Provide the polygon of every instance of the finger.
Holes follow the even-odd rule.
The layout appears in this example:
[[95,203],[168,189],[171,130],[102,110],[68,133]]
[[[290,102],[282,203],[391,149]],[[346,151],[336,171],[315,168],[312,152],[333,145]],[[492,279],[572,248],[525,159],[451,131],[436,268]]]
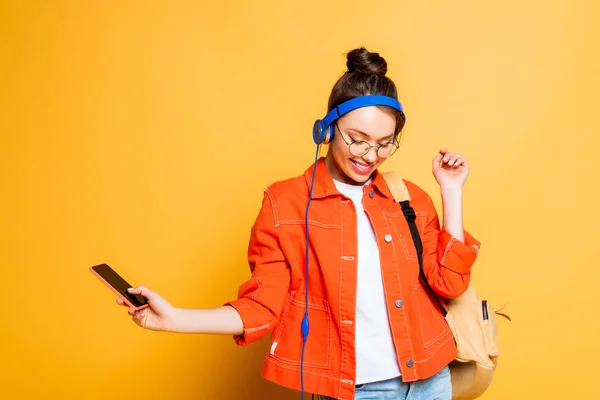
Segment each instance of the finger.
[[443,160],[444,162],[448,162],[455,154],[455,153],[448,151],[447,151],[442,155],[444,155]]
[[441,162],[443,158],[443,154],[440,152],[438,152],[433,160],[433,166],[434,168],[439,167]]
[[466,159],[463,157],[458,158],[453,165],[457,167],[463,165],[466,163]]
[[141,285],[134,288],[128,288],[128,291],[133,294],[140,294],[144,297],[150,300],[153,295],[153,292],[144,286],[142,285]]
[[137,314],[133,315],[132,318],[133,322],[140,326],[141,326],[139,318]]
[[143,311],[136,311],[133,316],[132,318],[138,325],[142,326],[144,325],[144,321],[146,314],[146,312],[142,310]]
[[146,318],[147,312],[147,311],[142,310],[140,313],[140,326],[145,328],[146,326],[147,316]]
[[124,306],[128,306],[123,300],[123,299],[119,297],[119,298],[116,299],[117,304]]
[[457,161],[461,156],[460,154],[453,154],[450,158],[449,162],[448,160],[448,165],[453,166],[455,165]]

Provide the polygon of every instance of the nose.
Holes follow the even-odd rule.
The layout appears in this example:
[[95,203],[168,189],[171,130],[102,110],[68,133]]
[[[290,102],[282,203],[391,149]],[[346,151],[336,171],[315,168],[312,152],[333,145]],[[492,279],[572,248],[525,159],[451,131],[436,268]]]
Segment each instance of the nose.
[[373,163],[377,161],[378,156],[377,155],[377,148],[375,147],[371,147],[368,152],[364,155],[362,156],[363,160],[364,160],[369,163]]

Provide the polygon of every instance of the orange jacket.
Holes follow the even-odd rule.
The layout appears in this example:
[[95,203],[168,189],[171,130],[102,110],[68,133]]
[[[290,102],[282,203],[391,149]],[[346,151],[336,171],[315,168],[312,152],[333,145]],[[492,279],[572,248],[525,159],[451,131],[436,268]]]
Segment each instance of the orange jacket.
[[[243,321],[244,333],[234,337],[237,344],[246,345],[262,338],[271,330],[271,348],[261,372],[264,378],[300,391],[300,365],[302,345],[301,323],[305,310],[305,211],[313,168],[312,164],[302,176],[275,183],[266,189],[261,210],[252,229],[248,252],[251,278],[240,286],[238,300],[227,303],[238,311]],[[355,209],[351,201],[339,192],[321,158],[318,163],[309,215],[309,331],[304,358],[304,388],[307,393],[316,393],[340,399],[353,399],[355,388],[355,314],[357,267],[357,233]],[[382,176],[375,171],[372,182],[364,187],[363,204],[374,228],[379,249],[388,313],[396,351],[404,381],[413,381],[430,377],[454,359],[457,354],[453,336],[442,314],[419,281],[419,265],[409,228],[399,204],[395,202]],[[476,258],[480,244],[466,232],[464,244],[440,228],[438,217],[431,198],[415,184],[405,181],[410,194],[424,248],[424,266],[429,283],[442,298],[459,297],[468,287],[471,268]]]

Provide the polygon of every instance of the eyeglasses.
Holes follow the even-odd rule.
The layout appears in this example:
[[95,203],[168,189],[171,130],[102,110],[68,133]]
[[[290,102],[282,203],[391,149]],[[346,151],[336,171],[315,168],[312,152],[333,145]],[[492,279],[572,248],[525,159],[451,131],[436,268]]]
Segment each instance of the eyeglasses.
[[348,145],[350,153],[356,157],[362,157],[369,153],[372,148],[376,148],[376,153],[379,158],[388,158],[392,156],[399,147],[399,143],[396,139],[392,142],[380,145],[376,145],[372,146],[368,142],[364,141],[353,141],[349,143],[344,137],[337,123],[335,125],[340,133],[340,135],[345,143]]

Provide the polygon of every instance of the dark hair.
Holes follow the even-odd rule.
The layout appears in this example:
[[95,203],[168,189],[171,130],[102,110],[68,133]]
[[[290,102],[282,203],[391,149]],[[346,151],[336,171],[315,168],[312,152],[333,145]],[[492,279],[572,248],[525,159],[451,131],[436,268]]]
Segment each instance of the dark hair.
[[[395,84],[390,78],[386,76],[387,70],[387,61],[377,53],[370,52],[363,47],[350,51],[347,55],[347,60],[346,64],[348,69],[338,80],[333,87],[328,103],[328,112],[340,104],[348,100],[361,96],[375,94],[387,96],[398,99],[397,89]],[[396,135],[404,128],[405,120],[400,112],[388,107],[384,107],[396,116]]]

